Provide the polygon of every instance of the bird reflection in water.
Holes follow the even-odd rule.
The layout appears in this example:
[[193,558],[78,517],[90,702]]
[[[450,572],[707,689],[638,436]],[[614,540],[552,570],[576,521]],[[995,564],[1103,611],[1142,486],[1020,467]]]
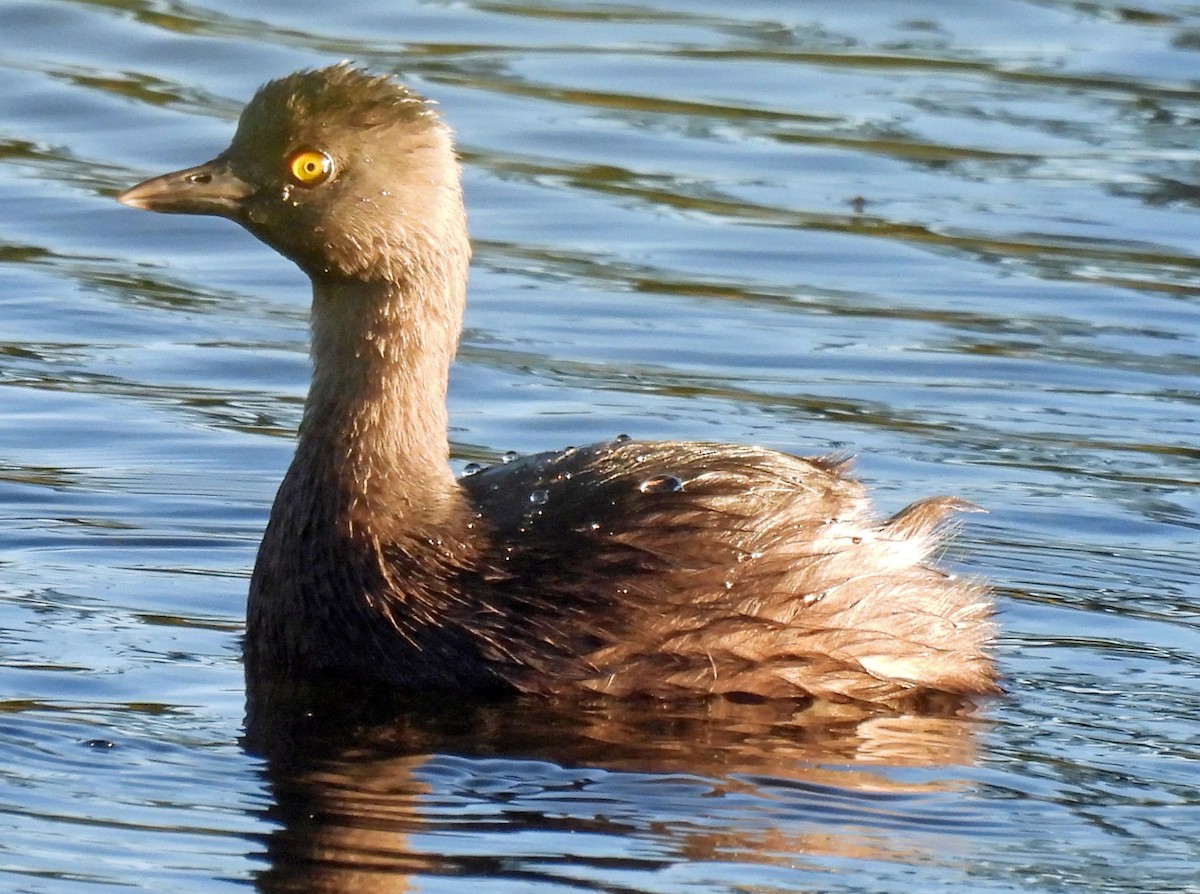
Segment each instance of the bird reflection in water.
[[263,892],[403,892],[416,889],[416,879],[429,876],[500,877],[529,883],[562,884],[578,876],[656,872],[674,864],[716,861],[787,867],[833,859],[908,862],[941,856],[914,852],[913,826],[958,835],[978,821],[962,808],[960,767],[971,763],[979,721],[968,704],[941,705],[938,712],[900,715],[816,702],[705,700],[670,704],[646,700],[559,704],[523,699],[488,703],[438,699],[405,700],[383,692],[350,700],[339,687],[277,685],[272,693],[251,692],[245,745],[263,758],[274,803],[267,815],[278,826],[266,839],[268,866],[257,879]]

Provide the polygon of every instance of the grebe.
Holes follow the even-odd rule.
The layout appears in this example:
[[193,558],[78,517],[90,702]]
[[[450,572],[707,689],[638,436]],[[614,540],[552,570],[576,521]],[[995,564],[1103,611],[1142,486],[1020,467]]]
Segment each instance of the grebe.
[[246,106],[230,147],[206,164],[143,182],[118,196],[124,204],[152,211],[216,215],[232,219],[298,265],[312,279],[312,379],[294,457],[274,503],[250,584],[245,654],[249,675],[328,673],[368,679],[407,689],[463,693],[505,690],[557,696],[585,693],[672,698],[716,695],[824,699],[902,706],[937,693],[965,696],[996,692],[990,597],[984,584],[947,574],[932,562],[944,517],[971,504],[952,498],[926,499],[881,522],[841,461],[724,444],[626,439],[531,456],[456,479],[448,464],[446,386],[461,327],[470,252],[458,167],[449,131],[425,99],[393,80],[342,64],[270,81]]

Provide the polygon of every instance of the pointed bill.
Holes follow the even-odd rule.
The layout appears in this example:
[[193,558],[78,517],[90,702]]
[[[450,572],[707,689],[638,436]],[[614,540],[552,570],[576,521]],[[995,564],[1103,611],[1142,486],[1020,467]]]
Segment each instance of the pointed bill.
[[131,207],[155,212],[212,215],[230,218],[237,218],[244,201],[252,194],[252,187],[233,173],[225,159],[219,158],[192,168],[158,176],[134,186],[117,196],[118,201]]

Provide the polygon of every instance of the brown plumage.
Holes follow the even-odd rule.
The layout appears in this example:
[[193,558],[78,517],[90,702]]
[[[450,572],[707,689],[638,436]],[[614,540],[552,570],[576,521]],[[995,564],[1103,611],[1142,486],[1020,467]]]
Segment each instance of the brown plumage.
[[247,105],[231,147],[212,162],[136,186],[119,197],[134,208],[227,216],[297,263],[313,279],[313,377],[295,457],[278,493],[251,582],[245,650],[250,675],[333,671],[409,688],[668,697],[719,694],[846,700],[901,706],[932,694],[982,695],[997,689],[987,647],[992,629],[986,587],[948,575],[931,563],[944,517],[970,505],[948,497],[918,502],[885,522],[873,517],[863,488],[845,475],[845,463],[722,444],[618,440],[505,463],[455,481],[447,466],[446,380],[461,324],[469,250],[458,172],[448,131],[423,100],[393,81],[340,65],[271,82]]

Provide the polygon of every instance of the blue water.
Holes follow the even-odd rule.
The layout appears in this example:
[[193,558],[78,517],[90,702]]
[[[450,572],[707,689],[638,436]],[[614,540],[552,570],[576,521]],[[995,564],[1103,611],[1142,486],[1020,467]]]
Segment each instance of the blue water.
[[[317,3],[23,2],[0,1],[0,889],[17,892],[180,891],[664,892],[919,891],[1200,891],[1200,572],[1200,6],[1179,2],[740,2],[484,2]],[[450,395],[455,465],[628,434],[762,443],[795,452],[852,451],[885,512],[929,493],[960,493],[990,511],[970,517],[947,559],[996,584],[1007,695],[968,717],[835,720],[761,706],[552,708],[418,704],[384,716],[322,717],[263,746],[245,741],[239,642],[248,572],[274,490],[287,463],[307,381],[306,283],[294,269],[226,221],[136,214],[111,198],[139,178],[209,159],[226,144],[242,102],[267,78],[344,58],[396,73],[436,100],[459,136],[475,245],[470,311]]]

